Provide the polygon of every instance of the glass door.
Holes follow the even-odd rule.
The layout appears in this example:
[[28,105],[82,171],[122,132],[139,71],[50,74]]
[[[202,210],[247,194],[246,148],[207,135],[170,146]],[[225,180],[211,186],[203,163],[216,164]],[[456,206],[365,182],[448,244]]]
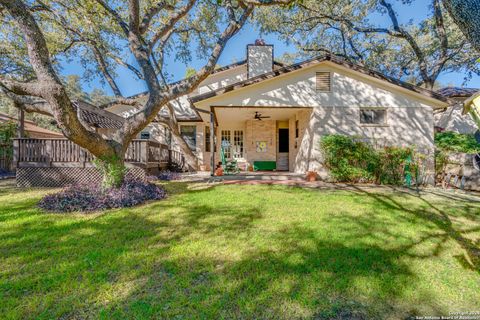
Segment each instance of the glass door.
[[[221,145],[224,151],[225,157],[227,159],[238,159],[243,158],[244,154],[244,135],[243,130],[225,130],[221,130]],[[232,136],[232,131],[234,132]]]

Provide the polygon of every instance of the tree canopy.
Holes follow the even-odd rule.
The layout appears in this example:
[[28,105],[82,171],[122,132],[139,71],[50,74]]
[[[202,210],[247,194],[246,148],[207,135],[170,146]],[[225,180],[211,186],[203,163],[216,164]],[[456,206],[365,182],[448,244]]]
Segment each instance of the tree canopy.
[[[480,74],[478,59],[480,55],[472,49],[471,44],[452,20],[439,0],[430,0],[426,1],[414,0],[401,1],[391,0],[329,0],[323,1],[305,0],[292,11],[280,11],[265,7],[256,17],[263,32],[277,32],[288,42],[294,42],[302,55],[317,55],[323,52],[331,52],[348,60],[363,64],[391,76],[432,89],[441,73],[464,72],[466,79]],[[420,22],[402,17],[398,8],[404,6],[403,13],[413,9],[415,4],[424,6],[429,11]],[[385,23],[376,22],[385,20]]]
[[[146,126],[155,119],[162,108],[166,107],[171,115],[168,119],[162,119],[173,131],[178,129],[171,101],[194,90],[214,69],[227,43],[245,24],[257,6],[281,5],[288,9],[293,0],[163,0],[159,1],[121,0],[108,1],[100,0],[37,0],[33,1],[11,0],[0,0],[0,13],[3,27],[0,32],[3,45],[9,46],[10,55],[2,54],[2,71],[0,75],[0,84],[6,94],[19,101],[21,96],[31,96],[43,99],[45,104],[26,104],[22,107],[29,111],[52,114],[64,135],[77,144],[87,149],[109,166],[123,167],[123,157],[130,141]],[[115,93],[117,102],[136,105],[139,110],[126,120],[123,126],[107,138],[85,127],[78,118],[70,95],[58,75],[58,58],[68,58],[77,54],[85,61],[84,68],[92,73],[99,72]],[[147,101],[140,105],[135,99],[124,99],[115,81],[115,70],[118,65],[127,68],[145,83],[148,93]],[[174,84],[169,83],[164,61],[167,55],[188,62],[194,52],[203,57],[204,65],[190,77]],[[181,148],[188,151],[188,146],[180,139]],[[23,70],[17,74],[15,70],[5,70],[18,67]],[[194,158],[189,164],[196,167]],[[96,65],[92,66],[91,61],[95,61]]]
[[455,22],[463,32],[465,36],[469,39],[478,52],[480,52],[480,2],[476,0],[443,0],[444,4]]

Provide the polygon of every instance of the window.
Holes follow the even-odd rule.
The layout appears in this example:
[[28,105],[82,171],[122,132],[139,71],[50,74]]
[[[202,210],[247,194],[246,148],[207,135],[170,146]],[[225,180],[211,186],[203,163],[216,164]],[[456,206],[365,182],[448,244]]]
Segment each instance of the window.
[[222,130],[221,133],[221,147],[223,148],[224,152],[225,158],[231,158],[231,134],[230,130]]
[[180,133],[182,137],[186,142],[190,148],[191,150],[195,151],[196,149],[196,126],[186,125],[182,125],[184,126],[180,126]]
[[244,148],[243,143],[243,131],[241,130],[235,130],[234,133],[234,142],[233,144],[234,148],[233,157],[236,158],[243,158],[243,152]]
[[140,137],[140,139],[142,139],[146,140],[150,139],[150,132],[141,132]]
[[295,123],[295,138],[298,138],[299,136],[299,120],[296,120]]
[[210,128],[211,127],[207,126],[205,128],[205,152],[210,152],[211,150],[211,141]]
[[316,75],[316,90],[322,92],[330,92],[331,90],[331,76],[330,72],[317,72]]
[[386,123],[386,109],[365,108],[361,108],[363,109],[360,109],[360,123],[363,124],[381,125],[385,125]]

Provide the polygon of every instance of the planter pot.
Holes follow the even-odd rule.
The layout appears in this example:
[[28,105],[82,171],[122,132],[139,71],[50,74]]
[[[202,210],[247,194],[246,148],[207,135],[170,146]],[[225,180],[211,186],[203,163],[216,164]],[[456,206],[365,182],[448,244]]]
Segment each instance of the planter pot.
[[254,170],[253,166],[249,164],[248,166],[248,170],[249,172],[253,172]]
[[307,171],[306,176],[306,181],[311,182],[313,182],[317,180],[318,176],[317,172],[313,171]]
[[221,168],[217,168],[215,171],[215,176],[222,176],[224,175],[224,171],[223,168],[219,167]]

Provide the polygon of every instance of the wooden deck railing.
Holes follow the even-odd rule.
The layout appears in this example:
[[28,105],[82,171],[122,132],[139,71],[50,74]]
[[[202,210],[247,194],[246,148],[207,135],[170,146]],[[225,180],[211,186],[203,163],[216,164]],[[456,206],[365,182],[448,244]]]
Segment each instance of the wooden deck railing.
[[[13,160],[17,167],[29,167],[36,166],[40,167],[63,166],[84,166],[91,163],[94,157],[91,153],[67,139],[24,139],[14,139],[14,153]],[[125,155],[125,162],[148,166],[154,166],[158,164],[175,163],[183,167],[183,154],[169,149],[167,145],[150,140],[133,140],[130,144]]]

